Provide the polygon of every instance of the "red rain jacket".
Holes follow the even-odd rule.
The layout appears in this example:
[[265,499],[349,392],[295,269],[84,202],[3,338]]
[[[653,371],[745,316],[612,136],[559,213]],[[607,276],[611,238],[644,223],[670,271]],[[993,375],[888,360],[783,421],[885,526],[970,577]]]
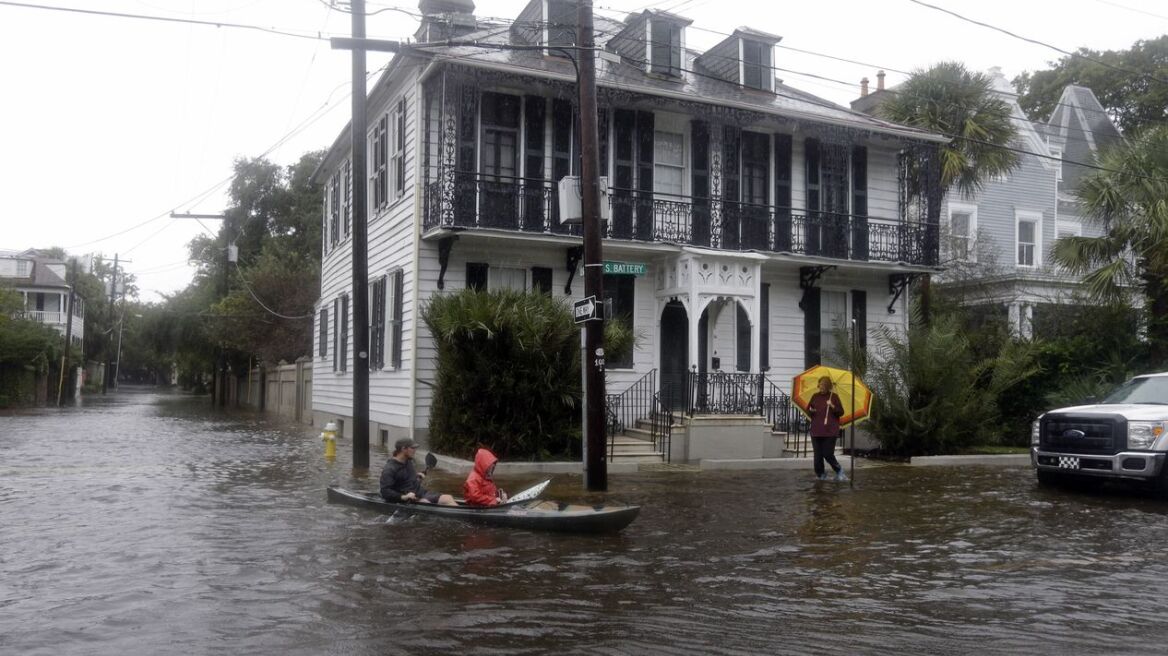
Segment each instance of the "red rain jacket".
[[464,499],[468,505],[483,506],[492,506],[498,504],[498,488],[489,477],[488,471],[499,459],[487,449],[481,448],[475,453],[474,467],[464,484]]

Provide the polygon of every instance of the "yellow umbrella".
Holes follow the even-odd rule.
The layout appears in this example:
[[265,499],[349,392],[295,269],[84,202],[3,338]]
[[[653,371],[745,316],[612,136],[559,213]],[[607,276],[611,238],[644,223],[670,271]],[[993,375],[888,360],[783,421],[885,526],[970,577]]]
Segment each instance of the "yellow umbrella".
[[827,376],[832,380],[833,390],[842,402],[844,413],[840,420],[840,427],[865,419],[869,414],[873,395],[858,376],[854,377],[854,395],[853,391],[853,372],[846,370],[818,365],[794,376],[792,398],[797,406],[810,418],[809,406],[812,396],[818,392],[818,382],[821,377]]

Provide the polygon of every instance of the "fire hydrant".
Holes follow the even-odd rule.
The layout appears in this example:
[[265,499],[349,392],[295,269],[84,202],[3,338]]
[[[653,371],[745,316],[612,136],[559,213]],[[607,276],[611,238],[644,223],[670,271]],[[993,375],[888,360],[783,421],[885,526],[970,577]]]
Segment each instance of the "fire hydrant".
[[334,421],[328,421],[324,427],[321,437],[324,442],[324,455],[326,459],[331,460],[335,459],[336,455],[336,447],[337,427]]

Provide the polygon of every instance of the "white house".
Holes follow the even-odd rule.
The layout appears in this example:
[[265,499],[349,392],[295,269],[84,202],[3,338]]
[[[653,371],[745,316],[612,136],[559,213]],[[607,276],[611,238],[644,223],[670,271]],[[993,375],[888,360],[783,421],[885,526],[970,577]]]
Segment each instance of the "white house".
[[[777,36],[742,27],[703,54],[685,47],[688,18],[647,9],[619,21],[596,19],[601,174],[609,180],[611,218],[604,227],[605,291],[613,315],[629,322],[645,338],[629,359],[607,362],[607,392],[620,407],[620,395],[639,381],[663,392],[652,402],[671,405],[688,415],[766,414],[775,425],[774,408],[786,408],[791,377],[808,366],[835,360],[836,334],[854,322],[862,339],[882,325],[903,329],[907,320],[905,288],[914,276],[938,270],[940,203],[936,149],[942,138],[858,113],[793,88],[775,78]],[[312,403],[317,420],[351,421],[351,203],[367,202],[370,297],[370,331],[370,435],[383,441],[405,436],[427,440],[435,351],[418,310],[433,295],[465,287],[539,290],[570,302],[583,296],[581,229],[559,222],[557,181],[579,169],[575,58],[580,51],[556,49],[574,44],[576,2],[533,0],[512,23],[477,19],[472,0],[422,0],[418,42],[447,42],[421,56],[396,56],[368,95],[368,198],[352,199],[349,130],[341,132],[315,176],[325,186],[323,255]],[[780,449],[761,437],[718,447],[742,457],[778,455]],[[675,447],[672,457],[695,461],[704,453],[691,434],[689,446]]]
[[35,250],[20,251],[0,251],[0,280],[21,296],[22,308],[18,313],[19,318],[27,319],[53,327],[63,335],[71,323],[71,341],[77,345],[82,344],[84,337],[84,301],[75,295],[73,313],[68,312],[69,285],[66,281],[68,263],[42,256]]

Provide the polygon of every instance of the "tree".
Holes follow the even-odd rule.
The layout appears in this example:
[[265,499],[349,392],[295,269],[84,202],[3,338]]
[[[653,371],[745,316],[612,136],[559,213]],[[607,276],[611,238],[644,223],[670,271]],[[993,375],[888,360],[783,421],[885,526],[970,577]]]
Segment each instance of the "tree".
[[949,136],[953,140],[940,148],[942,188],[946,190],[955,185],[965,195],[978,191],[987,178],[1008,173],[1018,164],[1018,155],[1007,147],[1016,135],[1008,104],[993,93],[990,78],[982,73],[968,71],[962,63],[945,62],[914,72],[908,81],[891,91],[878,109],[879,115],[894,122]]
[[1160,81],[1168,78],[1168,34],[1154,39],[1137,41],[1130,49],[1101,52],[1083,48],[1051,64],[1050,70],[1023,73],[1012,81],[1020,96],[1019,103],[1030,116],[1051,116],[1066,86],[1072,84],[1090,88],[1121,131],[1131,133],[1168,120],[1168,85]]
[[1139,290],[1144,295],[1150,356],[1153,366],[1168,365],[1168,203],[1168,126],[1147,129],[1135,137],[1105,150],[1101,157],[1099,168],[1082,179],[1076,193],[1090,220],[1103,228],[1104,234],[1098,237],[1066,237],[1055,241],[1052,253],[1054,262],[1083,277],[1083,281],[1092,297],[1105,303],[1124,302],[1132,289]]

